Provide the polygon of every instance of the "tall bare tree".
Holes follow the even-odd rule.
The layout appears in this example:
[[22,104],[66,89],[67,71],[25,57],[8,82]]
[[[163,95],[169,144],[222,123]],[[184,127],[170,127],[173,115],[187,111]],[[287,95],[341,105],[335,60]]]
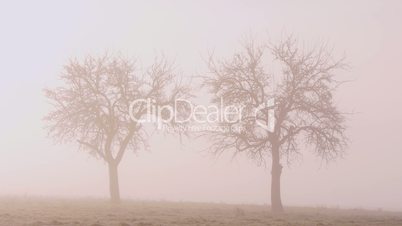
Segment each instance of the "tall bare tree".
[[[223,60],[217,60],[211,56],[208,62],[210,73],[205,78],[204,82],[214,97],[213,101],[218,103],[222,97],[226,105],[240,105],[244,106],[241,117],[235,122],[221,122],[221,126],[241,128],[239,129],[212,131],[207,132],[208,137],[213,141],[211,149],[216,154],[226,151],[231,150],[236,154],[245,153],[260,163],[271,157],[272,164],[271,177],[271,204],[273,212],[282,212],[283,208],[280,193],[280,179],[282,172],[282,160],[290,161],[294,157],[301,154],[300,149],[301,144],[305,144],[313,149],[318,156],[327,161],[332,160],[341,155],[346,144],[344,116],[336,107],[333,100],[333,94],[341,82],[336,81],[334,72],[345,67],[341,60],[333,60],[332,54],[324,46],[310,50],[301,49],[294,37],[289,37],[276,44],[258,45],[252,41],[245,43],[242,50],[229,59]],[[275,80],[272,75],[275,70],[268,71],[267,67],[279,62],[281,69],[279,73],[275,71]],[[266,105],[271,99],[275,100],[273,106]],[[269,122],[273,126],[273,131],[269,129]],[[270,117],[273,108],[274,116]]]
[[128,148],[135,151],[142,147],[146,147],[146,131],[142,124],[130,119],[130,112],[138,119],[148,113],[146,103],[131,106],[131,102],[137,99],[152,99],[154,105],[173,105],[174,99],[184,95],[188,92],[188,88],[182,85],[169,62],[163,57],[155,59],[154,63],[144,71],[138,69],[134,61],[121,57],[114,57],[105,55],[101,57],[94,57],[90,56],[81,61],[73,59],[65,66],[61,78],[64,83],[62,87],[51,89],[45,89],[45,94],[55,108],[45,118],[49,126],[49,132],[57,141],[77,141],[81,149],[96,157],[105,161],[109,169],[110,195],[112,201],[118,202],[120,198],[118,176],[118,166]]

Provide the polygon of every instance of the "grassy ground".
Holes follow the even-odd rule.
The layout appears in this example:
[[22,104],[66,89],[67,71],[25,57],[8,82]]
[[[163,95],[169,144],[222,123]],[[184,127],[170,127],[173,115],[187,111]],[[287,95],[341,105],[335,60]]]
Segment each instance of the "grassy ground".
[[237,225],[245,226],[270,225],[274,226],[279,225],[340,225],[344,226],[359,225],[368,226],[373,225],[402,225],[402,213],[396,213],[380,211],[352,210],[329,209],[323,208],[288,208],[286,213],[279,215],[272,215],[267,206],[188,203],[152,202],[124,201],[120,206],[112,205],[103,200],[56,200],[34,199],[0,199],[0,225],[14,226],[21,225],[39,226],[46,225],[71,225],[110,226],[116,225],[123,226],[187,225]]

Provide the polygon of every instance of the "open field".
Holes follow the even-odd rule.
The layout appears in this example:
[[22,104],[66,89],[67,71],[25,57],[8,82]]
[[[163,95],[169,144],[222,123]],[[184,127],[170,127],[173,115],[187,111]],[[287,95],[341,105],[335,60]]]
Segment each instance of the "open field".
[[267,206],[249,205],[237,205],[194,203],[124,201],[120,206],[112,205],[104,200],[61,200],[39,199],[22,199],[1,198],[0,203],[0,225],[28,225],[32,226],[51,225],[75,225],[104,226],[114,225],[125,226],[182,225],[245,225],[249,226],[266,225],[339,225],[347,226],[358,225],[402,225],[402,213],[379,211],[333,209],[321,208],[308,208],[290,207],[285,214],[273,216]]

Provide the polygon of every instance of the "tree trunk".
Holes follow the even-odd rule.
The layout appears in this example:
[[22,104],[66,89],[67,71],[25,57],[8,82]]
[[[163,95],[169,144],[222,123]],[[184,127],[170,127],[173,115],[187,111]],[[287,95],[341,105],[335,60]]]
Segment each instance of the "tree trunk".
[[118,180],[118,164],[113,162],[109,162],[108,164],[109,170],[109,183],[110,197],[112,202],[115,203],[119,203],[120,201],[119,183]]
[[272,174],[271,181],[271,208],[272,212],[277,213],[284,212],[281,199],[280,184],[280,180],[282,169],[282,165],[280,164],[279,149],[280,148],[273,148],[272,153],[272,167],[271,176]]

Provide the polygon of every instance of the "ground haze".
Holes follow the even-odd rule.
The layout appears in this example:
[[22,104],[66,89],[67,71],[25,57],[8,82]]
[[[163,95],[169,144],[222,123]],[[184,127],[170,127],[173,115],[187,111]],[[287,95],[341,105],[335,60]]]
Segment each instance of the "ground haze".
[[23,199],[3,198],[0,202],[0,225],[15,225],[40,226],[44,225],[99,226],[129,226],[184,225],[226,225],[237,226],[246,225],[250,226],[311,225],[338,225],[347,226],[402,225],[402,213],[354,209],[346,210],[325,208],[321,207],[313,208],[289,207],[285,214],[274,215],[270,212],[268,206],[256,205],[237,205],[179,202],[124,201],[121,205],[115,205],[105,200],[77,199],[73,200],[51,199]]

